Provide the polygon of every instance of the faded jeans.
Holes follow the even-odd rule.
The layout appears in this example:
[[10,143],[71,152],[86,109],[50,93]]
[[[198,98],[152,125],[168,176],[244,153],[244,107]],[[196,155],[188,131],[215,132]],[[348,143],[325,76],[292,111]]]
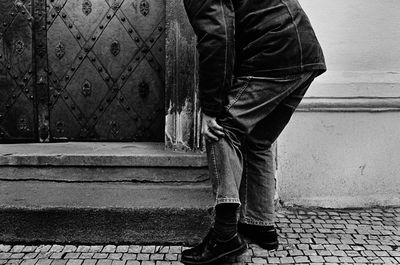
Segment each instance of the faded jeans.
[[227,203],[236,203],[241,204],[240,211],[240,222],[255,225],[273,225],[275,212],[274,205],[274,198],[276,185],[275,178],[275,165],[273,151],[271,147],[289,121],[293,113],[316,75],[312,71],[307,73],[297,74],[281,77],[266,78],[262,77],[239,77],[234,79],[232,88],[227,96],[227,103],[224,114],[216,120],[224,128],[225,136],[216,142],[207,142],[206,146],[210,175],[216,204]]

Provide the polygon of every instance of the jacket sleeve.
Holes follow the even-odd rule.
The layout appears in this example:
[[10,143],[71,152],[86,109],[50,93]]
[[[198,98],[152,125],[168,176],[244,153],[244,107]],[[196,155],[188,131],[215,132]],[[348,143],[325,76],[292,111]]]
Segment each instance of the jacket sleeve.
[[190,22],[197,37],[197,49],[199,53],[199,82],[200,102],[203,113],[215,117],[222,113],[225,102],[226,93],[231,87],[235,55],[235,47],[234,36],[235,24],[234,10],[232,0],[184,0],[185,8]]

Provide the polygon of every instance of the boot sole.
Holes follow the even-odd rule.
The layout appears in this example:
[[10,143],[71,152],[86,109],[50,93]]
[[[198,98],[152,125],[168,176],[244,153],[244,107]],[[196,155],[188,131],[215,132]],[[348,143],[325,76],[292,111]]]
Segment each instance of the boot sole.
[[207,265],[218,264],[222,261],[229,257],[237,256],[245,252],[247,249],[248,248],[247,243],[238,248],[220,255],[212,259],[207,261],[199,262],[181,259],[180,262],[184,264],[199,265]]
[[242,234],[243,238],[249,243],[253,243],[256,244],[262,248],[266,250],[277,250],[279,246],[279,241],[269,242],[261,242],[250,238]]
[[278,249],[279,245],[279,242],[277,241],[275,242],[270,243],[254,242],[262,248],[268,250],[274,250]]

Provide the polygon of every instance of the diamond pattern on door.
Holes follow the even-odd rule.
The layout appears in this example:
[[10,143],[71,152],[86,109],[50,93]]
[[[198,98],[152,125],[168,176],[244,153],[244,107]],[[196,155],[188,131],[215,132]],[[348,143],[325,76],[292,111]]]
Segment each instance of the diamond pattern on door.
[[48,31],[48,35],[53,37],[49,38],[47,43],[48,47],[48,58],[49,66],[52,71],[51,79],[59,81],[58,80],[62,79],[73,63],[80,49],[80,45],[68,29],[63,20],[59,17],[57,17],[52,24]]
[[107,2],[103,0],[68,0],[65,5],[62,11],[61,10],[61,15],[65,14],[69,16],[69,19],[74,25],[77,29],[82,35],[85,40],[89,40],[93,36],[95,31],[97,27],[101,26],[101,22],[107,13],[107,10],[109,10],[109,6]]
[[[49,52],[50,102],[51,135],[53,139],[115,141],[164,141],[164,51],[165,1],[154,0],[49,0],[47,44]],[[68,112],[68,119],[74,119],[70,123],[61,116]],[[77,126],[78,130],[64,129],[69,126]],[[153,126],[156,120],[161,126]]]
[[117,80],[120,75],[121,75],[123,70],[127,68],[129,63],[133,58],[138,51],[138,47],[135,42],[121,24],[117,17],[114,17],[110,22],[98,40],[93,48],[93,52],[98,55],[99,60],[103,63],[105,69],[111,76],[112,80]]
[[32,17],[30,12],[31,6],[31,2],[27,0],[4,0],[0,2],[0,103],[0,142],[27,141],[31,141],[35,139],[35,110],[33,102],[34,96],[32,81]]
[[[89,119],[93,114],[98,106],[99,102],[104,98],[107,92],[108,88],[97,71],[95,67],[91,64],[89,59],[85,59],[71,79],[71,80],[65,89],[68,93],[64,95],[64,101],[69,100],[73,102],[67,104],[72,108],[76,107],[80,109],[86,119]],[[68,97],[66,100],[66,96]]]

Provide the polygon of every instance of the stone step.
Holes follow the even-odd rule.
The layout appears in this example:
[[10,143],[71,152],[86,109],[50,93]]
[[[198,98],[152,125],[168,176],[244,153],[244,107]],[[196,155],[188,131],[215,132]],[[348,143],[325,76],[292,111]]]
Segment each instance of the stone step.
[[179,243],[190,244],[199,241],[206,232],[210,224],[210,210],[213,205],[211,190],[209,184],[149,184],[127,183],[95,183],[91,182],[83,183],[73,183],[41,181],[0,181],[0,242],[8,242],[13,243],[26,242],[30,243],[39,242],[92,244],[124,243],[137,244],[175,244]]
[[135,182],[201,182],[208,179],[206,158],[204,154],[167,151],[162,143],[92,143],[72,142],[70,143],[28,144],[16,144],[0,145],[0,180],[43,180],[66,181],[70,182],[79,181],[85,182],[89,181],[102,182],[130,181]]
[[124,243],[139,244],[192,244],[199,241],[206,232],[210,224],[210,210],[213,205],[211,189],[207,172],[207,163],[205,154],[174,152],[165,149],[162,143],[78,143],[25,144],[16,144],[0,145],[0,242],[16,243],[21,242],[42,242],[92,244]]

